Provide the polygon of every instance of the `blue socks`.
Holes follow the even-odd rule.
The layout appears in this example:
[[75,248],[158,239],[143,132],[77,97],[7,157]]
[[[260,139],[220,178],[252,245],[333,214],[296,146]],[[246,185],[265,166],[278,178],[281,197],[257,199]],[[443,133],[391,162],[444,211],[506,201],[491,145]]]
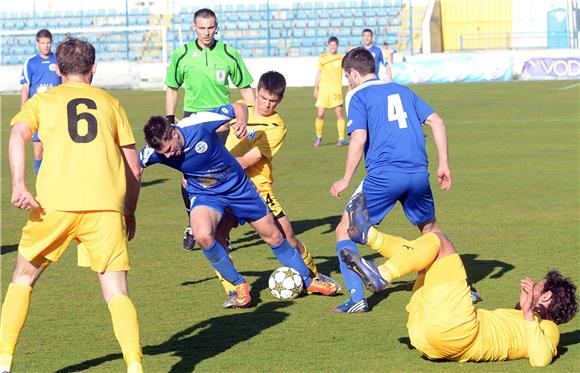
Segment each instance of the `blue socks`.
[[306,288],[311,285],[312,279],[309,274],[309,271],[301,256],[299,252],[290,245],[285,238],[280,245],[276,247],[271,247],[272,250],[276,257],[284,266],[292,268],[298,271],[303,280],[305,289]]
[[338,259],[339,259],[340,267],[341,272],[347,288],[350,294],[351,300],[355,302],[355,303],[365,299],[362,281],[356,273],[349,269],[345,263],[342,260],[339,254],[340,248],[345,248],[353,252],[359,254],[358,249],[355,242],[351,240],[345,240],[338,242],[336,246]]
[[226,280],[235,285],[239,285],[241,283],[247,281],[241,275],[235,268],[228,255],[224,248],[216,241],[214,241],[213,245],[206,249],[202,248],[202,251],[213,267],[217,271],[223,276]]
[[38,160],[34,159],[34,164],[35,174],[38,174],[42,161],[42,159]]

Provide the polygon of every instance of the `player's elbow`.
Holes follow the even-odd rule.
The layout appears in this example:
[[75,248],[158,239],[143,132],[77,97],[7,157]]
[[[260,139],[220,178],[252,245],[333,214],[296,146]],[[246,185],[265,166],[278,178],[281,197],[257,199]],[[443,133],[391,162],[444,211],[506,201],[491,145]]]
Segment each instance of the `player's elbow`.
[[545,352],[533,354],[529,356],[529,361],[531,366],[534,367],[544,367],[548,365],[552,362],[553,356],[551,352],[549,351],[543,351]]

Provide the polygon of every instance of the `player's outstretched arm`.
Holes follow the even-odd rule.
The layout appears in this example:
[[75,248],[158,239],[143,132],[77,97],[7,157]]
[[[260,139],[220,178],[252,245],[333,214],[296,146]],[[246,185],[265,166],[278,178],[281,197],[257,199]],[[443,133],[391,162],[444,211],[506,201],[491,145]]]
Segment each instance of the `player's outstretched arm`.
[[445,124],[442,118],[434,111],[427,119],[425,123],[431,127],[438,156],[439,165],[437,171],[438,181],[442,190],[448,190],[451,189],[452,179],[448,161],[448,147]]
[[9,142],[9,159],[12,182],[12,194],[11,201],[15,207],[28,211],[40,206],[28,189],[25,183],[25,163],[26,143],[30,141],[32,137],[32,133],[29,126],[22,122],[16,122],[12,127]]
[[21,91],[21,97],[20,99],[21,109],[27,101],[29,97],[29,88],[30,90],[29,84],[25,83],[26,84],[22,84]]
[[392,82],[393,80],[392,71],[389,63],[385,63],[386,72],[386,76],[387,76],[389,82]]
[[239,102],[237,102],[232,104],[236,118],[236,122],[232,126],[236,132],[236,138],[242,138],[246,136],[247,130],[248,109],[246,104]]
[[318,97],[319,88],[320,78],[320,70],[318,70],[316,76],[314,85],[313,94],[314,98],[317,99]]
[[367,131],[362,129],[357,129],[352,132],[348,150],[344,176],[333,184],[330,191],[331,195],[336,199],[340,199],[340,193],[347,188],[354,174],[363,155],[365,146],[367,139]]
[[125,164],[126,187],[125,208],[125,216],[127,228],[127,235],[129,240],[133,239],[136,229],[135,212],[140,191],[142,168],[139,162],[139,158],[134,144],[121,147],[123,157]]

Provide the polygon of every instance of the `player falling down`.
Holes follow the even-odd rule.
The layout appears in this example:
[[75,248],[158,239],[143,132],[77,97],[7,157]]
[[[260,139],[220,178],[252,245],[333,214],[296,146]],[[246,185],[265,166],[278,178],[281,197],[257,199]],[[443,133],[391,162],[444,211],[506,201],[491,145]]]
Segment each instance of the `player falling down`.
[[497,309],[492,311],[474,308],[466,280],[466,273],[461,260],[452,242],[441,232],[427,233],[412,241],[382,233],[373,227],[369,220],[363,193],[355,197],[347,207],[349,219],[349,235],[356,242],[375,247],[380,246],[381,253],[390,259],[378,266],[346,248],[339,251],[342,259],[362,280],[367,288],[374,292],[381,291],[397,278],[415,272],[419,272],[410,301],[406,308],[409,315],[407,326],[411,344],[430,359],[442,359],[456,361],[495,361],[528,358],[532,366],[547,366],[556,355],[560,335],[557,325],[571,321],[577,310],[576,287],[569,279],[562,277],[558,271],[551,271],[537,283],[526,277],[520,281],[520,300],[515,309]]
[[[272,159],[282,146],[287,132],[285,124],[281,116],[276,112],[276,108],[283,98],[286,86],[286,81],[283,75],[273,70],[265,73],[260,77],[256,91],[256,105],[246,103],[249,108],[247,126],[249,135],[239,140],[233,127],[227,133],[226,147],[242,167],[250,180],[256,188],[272,213],[277,226],[291,246],[299,252],[309,270],[311,277],[328,282],[335,282],[331,278],[318,272],[316,265],[305,244],[298,239],[295,235],[290,222],[272,189],[273,179],[273,172]],[[226,213],[219,225],[216,234],[218,240],[226,249],[229,245],[229,233],[237,224],[231,213]],[[234,285],[224,280],[217,274],[228,296],[222,307],[227,308],[236,307],[235,300],[236,294]]]
[[148,145],[140,151],[140,163],[143,168],[158,163],[164,164],[182,172],[187,182],[186,188],[190,196],[190,222],[193,233],[204,254],[214,268],[228,281],[236,286],[235,307],[243,307],[249,304],[251,300],[249,284],[234,267],[225,249],[215,238],[215,231],[226,209],[230,210],[237,220],[242,224],[247,221],[270,247],[277,258],[283,265],[297,269],[304,281],[304,286],[308,291],[331,296],[338,291],[338,285],[312,278],[298,251],[291,246],[277,227],[269,209],[247,177],[239,163],[227,150],[215,131],[222,126],[228,127],[231,120],[235,118],[236,122],[232,125],[238,138],[246,136],[247,106],[241,102],[235,104],[222,106],[210,111],[195,113],[173,126],[164,117],[156,116],[150,118],[144,129],[145,139]]

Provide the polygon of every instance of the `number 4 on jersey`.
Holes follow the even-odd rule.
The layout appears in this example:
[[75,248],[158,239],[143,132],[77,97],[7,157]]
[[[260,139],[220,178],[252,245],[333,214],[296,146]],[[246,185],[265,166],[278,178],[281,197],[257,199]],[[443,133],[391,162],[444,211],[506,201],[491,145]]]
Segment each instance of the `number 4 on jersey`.
[[408,115],[404,110],[401,99],[399,94],[393,94],[388,96],[387,100],[388,118],[389,121],[397,121],[399,128],[407,128],[407,119]]

